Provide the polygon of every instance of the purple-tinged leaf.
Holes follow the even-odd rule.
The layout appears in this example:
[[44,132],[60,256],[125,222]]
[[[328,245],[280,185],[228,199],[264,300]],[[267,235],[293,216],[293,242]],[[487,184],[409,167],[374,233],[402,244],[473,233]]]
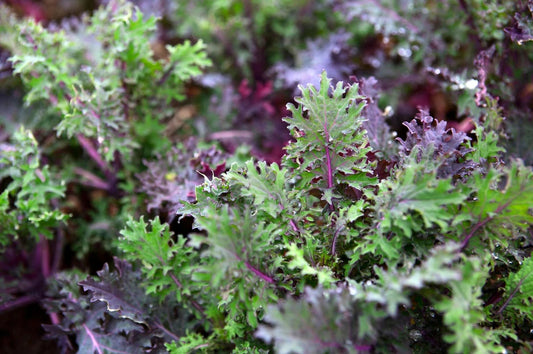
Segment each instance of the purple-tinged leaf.
[[321,84],[318,79],[321,72],[325,70],[332,79],[341,80],[353,71],[354,67],[351,59],[354,55],[353,50],[347,43],[349,36],[345,33],[335,33],[326,38],[322,38],[312,41],[308,41],[306,49],[297,53],[296,60],[296,67],[290,67],[285,64],[278,64],[275,68],[278,77],[282,78],[288,85],[311,84],[317,87]]
[[516,13],[514,17],[514,22],[512,26],[505,28],[505,32],[510,36],[512,40],[516,42],[520,45],[524,42],[533,40],[533,1],[529,0],[528,2],[527,9],[520,13]]
[[148,195],[148,210],[158,209],[168,211],[170,215],[175,215],[183,201],[191,202],[195,201],[195,187],[204,182],[204,176],[210,178],[219,176],[226,169],[225,162],[227,155],[213,147],[197,151],[197,142],[191,138],[186,143],[171,150],[166,156],[154,161],[146,161],[147,171],[138,175],[141,185],[141,191]]
[[367,132],[369,142],[373,149],[380,152],[386,156],[392,153],[393,146],[392,141],[392,135],[389,127],[386,121],[386,116],[378,107],[379,90],[377,80],[373,77],[360,79],[354,78],[357,83],[359,83],[361,95],[366,97],[367,102],[362,114],[365,119],[363,126]]
[[97,272],[99,279],[95,280],[89,278],[78,283],[83,287],[84,291],[89,291],[91,302],[104,301],[107,305],[107,310],[111,312],[117,312],[118,316],[128,318],[137,323],[145,323],[145,316],[141,308],[140,299],[145,296],[143,290],[139,289],[134,286],[141,279],[132,278],[133,273],[130,264],[115,258],[115,265],[118,272],[110,272],[107,262],[103,269]]
[[452,177],[456,180],[461,179],[471,173],[477,165],[471,160],[467,160],[465,156],[473,150],[462,145],[470,139],[464,132],[456,132],[454,128],[446,129],[446,122],[437,120],[430,116],[428,110],[422,109],[411,122],[403,122],[408,129],[408,133],[405,140],[397,139],[400,143],[400,154],[404,156],[410,155],[412,151],[417,151],[420,153],[429,149],[433,149],[433,156],[437,161],[441,161],[437,173],[437,178],[443,178]]

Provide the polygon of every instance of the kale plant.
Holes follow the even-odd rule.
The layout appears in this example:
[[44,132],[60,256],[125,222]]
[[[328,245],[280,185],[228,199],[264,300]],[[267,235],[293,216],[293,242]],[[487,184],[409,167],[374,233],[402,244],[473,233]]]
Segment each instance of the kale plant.
[[[324,72],[319,88],[301,86],[302,94],[289,109],[293,116],[286,118],[294,141],[288,146],[281,166],[252,160],[234,164],[218,177],[210,173],[196,190],[194,203],[183,200],[178,213],[194,217],[195,227],[203,232],[186,236],[169,234],[168,228],[158,222],[130,221],[119,242],[127,259],[138,264],[145,275],[143,285],[148,294],[164,299],[172,298],[193,313],[202,324],[202,330],[194,329],[166,346],[172,352],[204,351],[263,352],[273,349],[278,353],[377,352],[425,351],[432,347],[451,352],[501,352],[505,347],[531,349],[530,337],[519,329],[530,324],[531,301],[528,295],[530,255],[524,243],[532,220],[533,172],[517,159],[504,166],[498,163],[498,149],[478,149],[498,142],[487,121],[477,123],[476,141],[452,130],[446,130],[424,111],[409,123],[409,135],[401,144],[395,165],[387,176],[378,176],[376,156],[364,128],[366,100],[357,84],[331,83]],[[501,261],[510,254],[516,255],[517,265],[503,271]],[[501,280],[502,287],[490,286]]]
[[161,120],[172,115],[171,102],[183,99],[182,87],[184,81],[201,73],[201,69],[210,64],[201,41],[194,44],[188,41],[179,45],[166,47],[167,57],[163,59],[155,59],[150,44],[150,37],[154,35],[156,28],[156,17],[144,18],[143,13],[129,2],[116,0],[101,8],[75,25],[73,29],[67,30],[60,28],[55,31],[32,21],[21,22],[16,29],[19,33],[18,47],[13,48],[14,56],[10,59],[13,63],[15,74],[19,74],[29,88],[25,102],[30,103],[39,100],[47,100],[63,117],[56,127],[57,133],[71,137],[76,136],[85,148],[84,138],[95,138],[100,153],[108,161],[113,160],[117,152],[127,158],[131,157],[132,149],[140,148],[142,144],[156,149],[162,146],[160,135],[164,127],[148,122]]
[[[208,38],[221,28],[218,46],[207,48],[201,42],[175,38],[159,53],[152,50],[168,33],[126,0],[112,0],[89,15],[56,26],[0,15],[0,29],[8,34],[1,43],[13,52],[10,63],[26,89],[25,101],[31,108],[42,107],[54,124],[53,134],[42,124],[33,133],[23,127],[0,137],[0,270],[0,312],[40,300],[51,321],[43,325],[47,339],[55,340],[61,352],[100,353],[381,353],[414,352],[487,353],[532,351],[533,267],[531,255],[533,216],[533,171],[524,161],[507,155],[504,115],[511,111],[494,95],[490,58],[493,53],[504,59],[503,33],[523,45],[532,40],[527,13],[511,15],[519,7],[497,2],[365,1],[333,2],[342,11],[330,21],[321,15],[311,35],[359,17],[372,25],[356,22],[341,32],[310,42],[304,54],[316,68],[326,65],[332,71],[305,80],[305,68],[289,69],[292,63],[277,66],[286,83],[310,81],[286,107],[283,121],[290,137],[279,163],[269,163],[243,147],[234,150],[199,139],[184,139],[183,110],[196,104],[213,105],[211,88],[186,83],[210,64],[206,51],[227,50],[236,64],[233,74],[255,80],[253,89],[243,81],[227,90],[242,95],[236,114],[256,118],[258,123],[280,109],[270,99],[275,85],[264,81],[267,67],[297,50],[305,38],[297,26],[306,10],[321,14],[326,3],[298,2],[290,5],[300,13],[280,12],[274,5],[259,2],[215,1],[214,6],[178,4],[174,8],[182,19],[187,8],[204,15],[196,25],[189,18],[177,31],[191,38],[197,28]],[[431,68],[442,86],[462,85],[456,115],[468,115],[469,129],[450,125],[425,106],[403,123],[405,135],[388,128],[382,102],[389,106],[387,88],[381,96],[377,79],[351,77],[349,82],[337,80],[358,70],[360,50],[349,45],[369,32],[390,42],[393,57],[410,50],[414,61],[396,66],[426,72]],[[438,9],[450,13],[462,7],[460,17],[444,27]],[[478,70],[477,84],[465,85],[473,70],[454,75],[467,62]],[[190,118],[203,111],[233,113],[226,101],[224,107],[191,108]],[[83,256],[102,250],[103,261],[84,265]],[[261,36],[270,33],[287,45],[277,48]],[[477,44],[463,55],[461,49],[470,37]],[[422,29],[441,27],[432,38]],[[436,71],[449,60],[450,71]],[[222,73],[231,67],[221,58]],[[242,57],[241,47],[253,48]],[[408,20],[422,15],[419,24]],[[229,129],[223,121],[217,129]],[[483,10],[491,14],[483,21]]]

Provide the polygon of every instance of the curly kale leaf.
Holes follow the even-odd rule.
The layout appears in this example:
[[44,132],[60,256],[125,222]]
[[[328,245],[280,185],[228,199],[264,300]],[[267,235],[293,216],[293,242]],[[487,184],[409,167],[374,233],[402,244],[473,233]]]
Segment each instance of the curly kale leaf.
[[505,293],[507,294],[507,298],[498,311],[498,313],[503,313],[507,316],[512,319],[514,323],[520,325],[522,321],[526,318],[533,322],[533,258],[530,257],[525,259],[518,271],[510,274],[505,280]]
[[[462,204],[468,195],[454,187],[450,179],[441,179],[437,177],[437,172],[431,168],[431,162],[426,155],[420,164],[414,156],[410,156],[403,161],[402,168],[397,167],[392,179],[384,180],[376,198],[376,208],[381,231],[385,233],[392,231],[403,236],[410,237],[417,232],[422,230],[422,227],[430,228],[436,225],[443,230],[448,229],[454,216],[451,206]],[[420,151],[418,147],[414,151]]]
[[193,236],[193,243],[205,249],[201,252],[202,260],[193,275],[193,279],[210,289],[218,289],[214,295],[218,300],[218,307],[227,310],[230,318],[236,322],[239,317],[244,318],[251,328],[255,328],[262,316],[262,312],[267,303],[278,300],[275,290],[279,280],[275,272],[279,264],[277,250],[273,244],[281,231],[277,225],[258,221],[253,212],[249,209],[242,211],[234,211],[225,206],[221,208],[211,205],[206,212],[207,216],[197,216],[200,227],[208,233],[207,237],[199,235]]
[[[43,325],[49,339],[56,339],[63,348],[74,348],[68,336],[75,336],[79,353],[96,353],[117,352],[140,353],[151,352],[164,353],[164,342],[178,339],[178,335],[185,334],[189,314],[176,307],[176,302],[166,300],[161,302],[155,297],[145,294],[141,284],[142,274],[128,263],[115,258],[115,271],[110,271],[107,264],[98,273],[98,277],[79,281],[79,274],[60,273],[50,284],[45,305],[49,312],[61,314],[61,321],[54,325]],[[87,293],[80,292],[79,283]],[[174,308],[172,315],[167,312],[169,308]],[[168,309],[163,312],[162,306]]]
[[141,306],[141,302],[144,296],[144,291],[137,287],[138,276],[132,271],[132,267],[129,263],[115,259],[116,272],[110,272],[107,262],[103,269],[97,272],[98,279],[93,279],[89,278],[78,283],[89,293],[91,302],[104,301],[107,305],[107,310],[111,312],[116,312],[119,317],[128,318],[137,323],[145,323],[146,319]]
[[373,171],[367,159],[367,155],[372,149],[369,145],[366,132],[363,127],[363,118],[361,114],[365,104],[364,97],[360,95],[357,83],[346,88],[342,82],[338,82],[335,87],[330,85],[331,79],[323,72],[319,89],[310,85],[306,88],[300,86],[302,96],[295,99],[299,106],[288,104],[287,108],[291,111],[292,117],[284,119],[288,124],[295,141],[287,146],[284,161],[284,167],[288,167],[296,178],[301,178],[301,188],[306,189],[312,186],[318,188],[322,200],[333,206],[333,199],[340,197],[342,185],[346,185],[352,188],[361,189],[373,183],[373,179],[367,176]]
[[275,163],[267,165],[263,160],[255,164],[253,160],[248,160],[245,164],[244,168],[238,168],[235,164],[224,176],[230,187],[239,188],[238,195],[251,199],[251,204],[256,208],[257,212],[265,212],[273,218],[278,217],[289,204],[289,198],[288,191],[286,187],[288,170],[281,168]]
[[486,174],[476,173],[473,178],[473,187],[477,192],[474,200],[466,204],[465,215],[470,215],[469,228],[464,232],[462,244],[464,248],[472,242],[479,243],[478,239],[488,242],[492,249],[496,242],[506,246],[511,238],[515,238],[516,230],[525,231],[533,224],[533,216],[531,212],[533,208],[533,171],[519,160],[515,160],[507,167],[501,171],[491,169]]
[[183,82],[200,74],[202,69],[210,64],[202,41],[192,44],[188,41],[180,45],[167,47],[168,60],[155,58],[150,45],[150,38],[156,31],[156,17],[146,18],[140,10],[127,0],[115,0],[101,7],[85,18],[80,26],[83,31],[65,28],[57,32],[34,21],[21,21],[18,27],[20,34],[14,56],[10,59],[13,63],[14,73],[19,74],[29,90],[25,100],[29,103],[40,100],[48,101],[55,110],[63,116],[56,128],[59,133],[71,137],[79,134],[89,138],[95,138],[99,145],[99,151],[108,161],[115,158],[115,151],[130,157],[133,150],[140,147],[140,138],[147,132],[136,132],[138,136],[132,136],[132,127],[139,124],[135,118],[140,117],[146,123],[156,117],[169,117],[170,102],[183,99]]
[[526,4],[522,5],[523,8],[521,12],[516,12],[514,18],[514,22],[512,26],[505,28],[505,32],[512,38],[510,39],[520,44],[526,41],[533,41],[533,2],[529,0],[526,9]]
[[360,86],[360,93],[367,98],[367,103],[362,113],[365,118],[363,125],[367,132],[369,142],[373,149],[387,157],[393,154],[395,149],[396,149],[393,143],[392,134],[386,120],[386,115],[379,109],[378,104],[379,92],[377,80],[373,77],[369,77],[369,78],[357,80]]
[[452,345],[450,351],[456,353],[493,353],[506,351],[499,343],[501,333],[496,330],[483,326],[487,317],[483,307],[482,294],[482,288],[486,281],[489,273],[486,265],[486,261],[478,257],[463,257],[460,279],[451,279],[446,284],[450,292],[450,296],[446,296],[435,304],[435,309],[443,313],[443,321],[451,333],[443,333],[443,339]]
[[[427,110],[422,109],[411,122],[403,122],[409,131],[405,140],[397,138],[401,145],[400,150],[400,155],[405,156],[411,154],[415,147],[419,147],[418,154],[429,149],[433,149],[433,158],[440,162],[437,172],[437,178],[443,178],[452,177],[456,180],[460,180],[471,174],[477,165],[471,160],[467,159],[466,155],[474,150],[462,145],[471,139],[463,132],[456,132],[454,128],[446,129],[446,122],[437,120],[430,116]],[[419,160],[421,156],[416,156]]]
[[355,352],[369,350],[373,341],[369,338],[358,339],[358,315],[361,311],[355,302],[348,288],[340,287],[335,289],[327,291],[321,288],[314,289],[306,288],[303,297],[299,300],[290,298],[276,305],[272,305],[267,308],[265,319],[266,324],[261,324],[255,335],[269,343],[274,342],[276,351],[281,354],[296,353],[304,353],[317,354],[327,352]]
[[4,190],[0,190],[0,221],[2,225],[0,229],[0,248],[8,243],[10,238],[21,238],[30,236],[37,241],[42,234],[49,238],[53,237],[52,229],[66,220],[67,216],[51,205],[52,200],[63,197],[65,190],[63,182],[55,182],[48,165],[42,165],[40,159],[41,155],[36,140],[31,132],[21,127],[12,137],[12,145],[4,144],[0,145],[0,180],[4,179],[9,182]]
[[192,292],[195,288],[191,280],[191,263],[197,258],[196,253],[190,246],[186,245],[187,239],[179,236],[175,241],[171,236],[168,224],[163,224],[157,219],[151,221],[149,226],[142,217],[137,221],[131,219],[127,222],[126,226],[121,232],[122,237],[119,241],[119,248],[123,250],[126,258],[132,261],[140,261],[143,265],[142,271],[145,277],[144,283],[147,294],[153,294],[162,299],[172,294],[179,303],[186,299],[186,304],[191,306],[199,312],[203,314],[203,308],[197,301],[191,298]]
[[144,161],[147,171],[138,175],[141,185],[140,190],[148,195],[148,201],[147,206],[148,210],[161,210],[168,211],[170,215],[175,215],[183,205],[182,201],[192,202],[196,201],[195,188],[204,182],[205,178],[217,177],[226,170],[226,160],[229,156],[212,146],[208,148],[200,149],[195,139],[191,139],[173,148],[164,156],[155,161]]

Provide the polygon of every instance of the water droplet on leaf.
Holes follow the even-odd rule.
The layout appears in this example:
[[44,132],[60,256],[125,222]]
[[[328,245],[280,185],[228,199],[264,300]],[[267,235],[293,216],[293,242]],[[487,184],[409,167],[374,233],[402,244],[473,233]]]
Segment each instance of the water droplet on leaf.
[[422,333],[418,330],[412,330],[410,331],[409,332],[409,336],[411,339],[411,340],[415,341],[415,342],[420,340],[422,337]]

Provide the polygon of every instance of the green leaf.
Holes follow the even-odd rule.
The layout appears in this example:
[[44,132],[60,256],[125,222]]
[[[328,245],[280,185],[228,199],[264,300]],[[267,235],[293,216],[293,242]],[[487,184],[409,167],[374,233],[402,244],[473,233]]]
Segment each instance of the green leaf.
[[444,323],[452,332],[444,335],[444,340],[452,345],[451,352],[485,353],[500,352],[505,350],[499,343],[500,341],[498,332],[483,326],[483,324],[486,319],[481,298],[482,288],[488,276],[488,272],[484,265],[482,259],[476,257],[464,258],[463,259],[461,279],[448,281],[448,283],[451,293],[451,297],[445,297],[435,304],[435,308],[443,313],[444,319]]
[[166,70],[172,69],[172,75],[174,83],[180,83],[192,77],[202,74],[202,70],[201,69],[212,65],[211,61],[207,57],[205,50],[206,46],[201,40],[197,41],[193,46],[188,40],[181,44],[176,46],[171,46],[167,45],[166,48],[169,53],[169,63],[166,67]]
[[277,217],[289,203],[287,199],[287,191],[285,186],[288,170],[282,169],[275,163],[268,165],[263,161],[258,162],[256,166],[253,160],[248,160],[245,165],[243,170],[237,169],[234,164],[231,170],[226,173],[224,177],[228,182],[230,186],[235,185],[243,186],[239,192],[242,197],[251,197],[251,203],[259,210],[263,210],[273,217]]
[[167,48],[170,60],[155,59],[150,44],[157,28],[155,16],[146,18],[138,8],[127,0],[115,0],[87,15],[77,26],[54,32],[33,21],[21,21],[18,27],[20,34],[15,57],[10,58],[17,73],[29,90],[24,100],[29,103],[39,100],[47,101],[62,117],[56,128],[59,134],[71,137],[79,134],[97,140],[100,154],[108,161],[113,160],[117,152],[125,156],[127,161],[134,149],[141,147],[143,134],[133,135],[136,118],[150,116],[162,119],[169,117],[172,111],[171,102],[185,98],[182,93],[185,81],[202,73],[203,69],[211,64],[205,52],[205,45],[200,41],[193,45],[188,42]]
[[21,127],[12,137],[12,145],[7,145],[0,146],[0,179],[7,178],[11,179],[0,196],[0,221],[4,221],[0,230],[0,244],[6,245],[9,238],[14,238],[31,236],[35,242],[43,235],[50,239],[54,236],[52,230],[69,217],[51,205],[53,201],[64,197],[65,189],[64,182],[56,182],[47,165],[40,166],[40,151],[32,132]]
[[334,278],[333,272],[328,267],[322,267],[317,269],[311,266],[307,261],[304,256],[304,251],[298,247],[294,242],[286,246],[287,250],[287,256],[294,258],[289,262],[288,267],[290,269],[300,269],[302,275],[317,275],[318,283],[326,288],[331,287],[338,280]]
[[312,184],[328,195],[322,198],[332,205],[333,199],[339,193],[334,190],[342,183],[354,188],[360,189],[375,182],[367,174],[371,173],[371,165],[366,158],[366,154],[371,151],[363,124],[364,118],[360,115],[365,105],[364,97],[360,95],[357,83],[344,89],[343,82],[338,82],[335,87],[330,85],[331,79],[327,79],[327,74],[323,71],[319,90],[310,84],[307,88],[300,86],[303,95],[294,99],[300,106],[288,104],[287,108],[291,111],[292,117],[284,119],[289,125],[289,129],[296,141],[286,147],[286,155],[283,161],[283,166],[292,168],[292,175],[298,178],[302,178],[302,188],[306,188]]
[[529,257],[524,260],[524,261],[518,271],[510,274],[505,280],[505,289],[506,299],[498,311],[498,313],[504,312],[505,315],[513,319],[513,320],[518,326],[526,318],[533,321],[533,258]]
[[259,222],[249,210],[239,211],[230,211],[226,205],[219,209],[213,205],[209,205],[206,213],[210,217],[198,216],[198,224],[208,233],[208,237],[197,235],[192,237],[195,244],[202,245],[202,262],[195,270],[195,281],[204,280],[211,289],[222,289],[215,292],[219,307],[229,310],[229,317],[233,320],[239,317],[247,318],[247,324],[254,328],[258,322],[266,305],[273,301],[277,301],[277,297],[274,291],[278,281],[274,271],[274,263],[271,257],[277,252],[272,245],[280,231],[276,225]]
[[402,168],[397,169],[395,179],[385,181],[377,198],[382,231],[386,232],[394,230],[401,231],[407,237],[411,237],[413,233],[421,230],[420,218],[425,228],[430,228],[435,225],[445,232],[452,223],[454,216],[450,206],[462,204],[468,195],[453,185],[451,179],[438,179],[434,169],[432,173],[427,171],[426,160],[418,164],[413,156],[406,161]]
[[188,335],[183,337],[178,341],[174,341],[170,343],[165,344],[166,348],[170,354],[179,354],[200,353],[204,353],[208,351],[210,347],[209,340],[205,338],[201,335],[197,333],[189,333]]
[[176,300],[181,302],[184,297],[188,300],[186,304],[201,312],[201,306],[194,300],[189,299],[194,288],[191,278],[191,263],[197,256],[192,248],[185,244],[186,238],[178,237],[176,242],[171,236],[168,224],[161,224],[159,219],[152,220],[148,226],[141,217],[139,221],[130,220],[126,222],[126,227],[120,232],[122,236],[119,241],[118,247],[123,251],[126,258],[133,261],[140,261],[143,266],[142,270],[145,277],[145,284],[147,293],[152,293],[162,298],[171,293],[175,294]]
[[[520,160],[513,160],[510,166],[500,171],[491,168],[486,174],[478,173],[474,175],[474,187],[477,192],[475,200],[467,204],[464,212],[470,214],[472,222],[470,227],[463,236],[463,245],[465,248],[473,237],[489,241],[493,248],[495,240],[505,245],[516,230],[526,230],[533,222],[533,200],[531,196],[533,192],[533,173],[530,167],[526,167]],[[505,184],[501,186],[502,180]]]
[[368,301],[377,302],[385,306],[388,314],[395,317],[400,305],[410,305],[409,296],[414,289],[421,289],[429,284],[446,284],[451,281],[456,280],[461,280],[461,271],[454,263],[461,257],[458,252],[460,245],[454,243],[450,243],[440,247],[436,247],[432,250],[431,254],[420,266],[414,267],[410,264],[403,265],[405,269],[400,270],[395,268],[388,270],[375,266],[374,269],[378,279],[375,286],[370,286],[364,291],[365,295],[361,295]]

